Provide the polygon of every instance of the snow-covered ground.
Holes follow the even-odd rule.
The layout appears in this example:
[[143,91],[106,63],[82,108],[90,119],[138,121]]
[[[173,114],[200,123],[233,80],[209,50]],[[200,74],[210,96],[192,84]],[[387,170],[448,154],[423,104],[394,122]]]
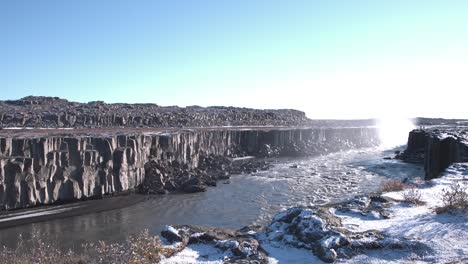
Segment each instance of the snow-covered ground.
[[[442,190],[454,183],[468,185],[468,163],[461,163],[450,166],[442,177],[425,183],[419,188],[424,205],[410,205],[406,203],[395,202],[389,210],[391,214],[390,219],[379,219],[348,214],[338,214],[343,220],[343,224],[351,230],[360,231],[375,229],[381,231],[385,234],[397,238],[403,238],[419,242],[426,246],[420,249],[427,251],[418,255],[413,252],[406,252],[402,250],[389,251],[383,250],[373,251],[342,262],[347,263],[407,263],[411,260],[415,263],[421,262],[440,263],[459,263],[468,261],[468,214],[459,212],[454,214],[447,213],[435,214],[434,209],[442,205]],[[405,191],[385,193],[381,196],[397,200],[403,200]]]
[[[405,191],[389,192],[381,196],[393,200],[387,210],[391,215],[387,218],[382,217],[377,213],[370,212],[366,214],[351,211],[345,212],[338,210],[330,209],[332,213],[341,218],[343,226],[351,232],[361,232],[369,230],[377,230],[388,238],[400,241],[408,241],[413,246],[409,247],[374,249],[365,250],[350,259],[338,259],[336,263],[468,263],[468,214],[463,212],[437,214],[433,211],[437,207],[442,206],[442,190],[455,183],[468,185],[468,163],[461,163],[450,166],[442,177],[423,183],[418,188],[424,205],[411,205],[403,201]],[[262,239],[260,234],[259,240],[263,249],[269,254],[269,263],[323,263],[320,259],[313,255],[312,250],[295,248],[285,244],[270,241],[266,239]],[[222,263],[227,253],[211,245],[196,244],[189,246],[172,258],[163,260],[163,263]]]

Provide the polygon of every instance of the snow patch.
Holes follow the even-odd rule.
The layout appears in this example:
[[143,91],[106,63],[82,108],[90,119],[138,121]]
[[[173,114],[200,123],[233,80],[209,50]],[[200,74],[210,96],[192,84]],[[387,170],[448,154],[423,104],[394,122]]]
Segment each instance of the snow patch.
[[213,246],[204,244],[194,244],[187,247],[183,250],[172,257],[166,259],[162,259],[160,263],[163,264],[222,264],[224,259],[224,255],[223,251]]
[[272,264],[278,264],[301,263],[324,263],[314,255],[311,250],[303,249],[282,245],[283,246],[274,245],[267,243],[263,243],[262,248],[268,253],[269,257],[269,262]]

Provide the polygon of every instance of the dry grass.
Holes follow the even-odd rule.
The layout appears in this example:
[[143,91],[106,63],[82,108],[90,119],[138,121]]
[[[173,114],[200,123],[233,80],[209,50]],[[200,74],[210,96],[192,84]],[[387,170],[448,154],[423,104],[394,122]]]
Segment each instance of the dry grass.
[[[71,263],[89,263],[90,261],[87,256],[77,254],[73,252],[62,252],[54,246],[44,242],[34,235],[29,241],[24,241],[21,237],[17,246],[14,250],[3,247],[0,251],[0,263],[25,264],[33,264],[37,263],[52,264],[56,263],[60,264]],[[30,242],[30,246],[26,246],[26,242]]]
[[435,208],[435,212],[439,214],[442,213],[459,211],[468,212],[468,186],[455,183],[450,186],[442,191],[442,198],[443,206]]
[[400,191],[404,190],[407,186],[400,180],[392,179],[388,179],[390,180],[385,180],[381,182],[380,187],[381,192],[389,192]]
[[45,243],[34,235],[29,242],[30,246],[26,246],[25,241],[21,240],[14,250],[6,248],[0,249],[0,263],[27,264],[39,263],[52,264],[73,263],[77,264],[92,263],[100,264],[109,263],[133,263],[135,264],[160,263],[161,256],[170,257],[183,248],[166,247],[162,245],[159,237],[149,235],[148,230],[145,230],[136,237],[129,237],[126,242],[109,244],[103,241],[93,244],[87,244],[83,245],[84,253],[76,253],[71,251],[65,252],[60,251],[56,246]]

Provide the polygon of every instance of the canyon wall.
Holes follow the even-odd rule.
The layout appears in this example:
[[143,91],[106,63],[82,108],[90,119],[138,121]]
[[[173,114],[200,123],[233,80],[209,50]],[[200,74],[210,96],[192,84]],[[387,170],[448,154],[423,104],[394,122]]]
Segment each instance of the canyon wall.
[[410,162],[423,163],[425,170],[425,179],[428,180],[438,177],[440,173],[453,163],[458,162],[468,162],[468,129],[464,128],[446,128],[444,129],[438,129],[414,130],[409,133],[407,148],[401,156],[402,159]]
[[73,102],[56,97],[30,96],[17,100],[0,101],[0,127],[29,127],[68,128],[85,127],[89,128],[106,127],[189,127],[234,126],[302,126],[310,121],[303,112],[291,109],[269,109],[265,110],[234,107],[226,107],[216,106],[210,107],[190,106],[186,107],[168,106],[161,106],[154,104],[136,104],[116,103],[108,104],[102,101],[96,101],[85,103]]
[[71,132],[66,132],[62,135],[17,136],[0,133],[0,209],[20,208],[42,204],[49,204],[64,201],[92,198],[134,189],[142,183],[145,177],[145,166],[149,161],[160,160],[175,161],[189,168],[196,168],[202,156],[211,154],[221,156],[259,155],[266,146],[278,150],[280,155],[305,155],[374,146],[379,143],[378,134],[375,128],[325,128],[258,130],[240,129],[192,130],[150,133],[113,133],[94,135],[75,135]]

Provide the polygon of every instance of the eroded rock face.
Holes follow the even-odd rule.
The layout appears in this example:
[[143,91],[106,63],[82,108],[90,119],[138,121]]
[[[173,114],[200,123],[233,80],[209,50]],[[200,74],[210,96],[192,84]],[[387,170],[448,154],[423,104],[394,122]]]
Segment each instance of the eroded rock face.
[[[26,207],[38,204],[49,204],[61,201],[85,199],[126,191],[134,189],[143,182],[152,162],[162,161],[168,164],[177,164],[185,172],[179,175],[161,175],[162,170],[155,167],[154,173],[160,175],[162,190],[169,190],[181,187],[188,191],[200,191],[209,182],[205,179],[222,179],[209,174],[199,183],[193,182],[200,179],[190,177],[190,171],[196,170],[201,163],[201,158],[211,155],[229,157],[248,155],[260,155],[265,143],[278,150],[278,155],[308,155],[361,147],[369,147],[378,144],[377,131],[372,128],[348,128],[330,129],[281,129],[265,131],[259,130],[204,130],[149,134],[141,133],[126,134],[110,133],[106,135],[75,135],[71,133],[62,135],[27,137],[29,138],[7,136],[0,137],[0,206],[5,209]],[[182,183],[177,186],[174,182],[181,183],[184,178],[187,184]],[[176,178],[171,184],[171,176]]]
[[0,138],[1,148],[0,177],[0,203],[6,208],[17,208],[41,204],[47,204],[59,201],[74,200],[93,197],[99,197],[105,194],[124,191],[134,188],[142,182],[144,175],[144,164],[149,153],[149,146],[145,146],[146,137],[141,136],[116,136],[112,137],[61,137],[23,138]]
[[464,162],[468,161],[468,129],[464,128],[456,129],[458,128],[447,128],[443,129],[430,129],[422,130],[420,129],[411,131],[409,135],[407,149],[398,157],[409,162],[418,162],[424,164],[425,172],[425,179],[430,180],[439,176],[441,172],[453,163],[460,162]]

